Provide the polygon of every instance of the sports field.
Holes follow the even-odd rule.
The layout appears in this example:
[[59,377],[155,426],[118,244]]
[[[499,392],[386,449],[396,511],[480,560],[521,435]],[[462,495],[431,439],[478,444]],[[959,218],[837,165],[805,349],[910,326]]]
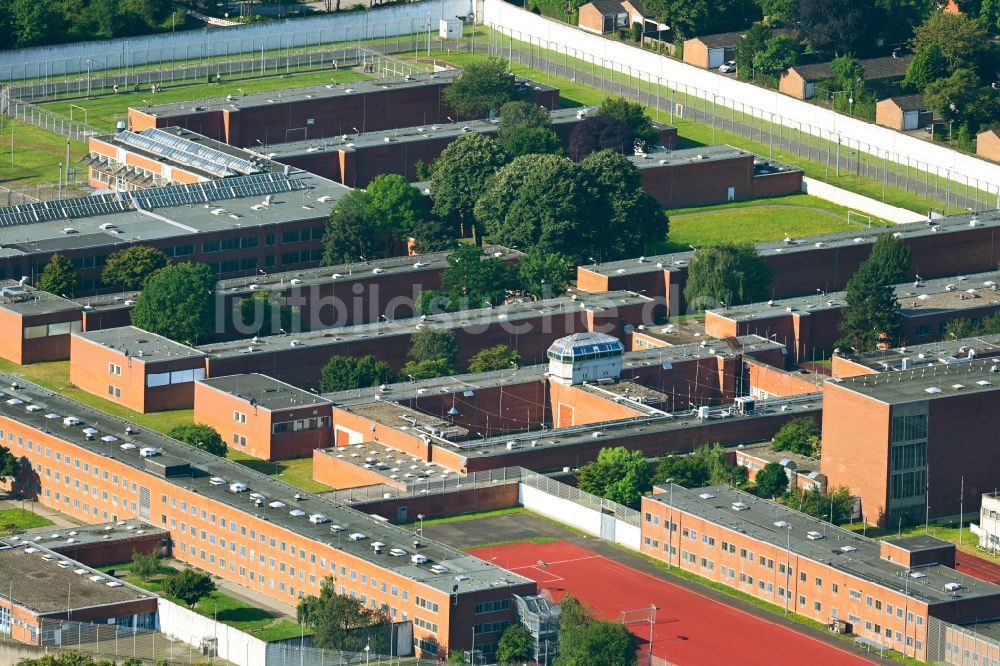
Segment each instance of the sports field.
[[[631,610],[655,604],[658,608],[653,626],[653,655],[678,666],[696,666],[716,664],[739,664],[743,666],[773,666],[777,654],[782,663],[807,663],[811,666],[859,666],[873,663],[863,657],[716,601],[698,593],[620,564],[574,544],[561,541],[546,543],[520,543],[474,549],[469,553],[538,582],[540,589],[549,590],[556,600],[570,593],[589,606],[603,619],[618,621],[622,610]],[[646,621],[629,625],[643,650],[648,642],[650,626]]]
[[1000,565],[993,562],[962,551],[956,550],[956,569],[961,572],[978,579],[996,584],[1000,584]]

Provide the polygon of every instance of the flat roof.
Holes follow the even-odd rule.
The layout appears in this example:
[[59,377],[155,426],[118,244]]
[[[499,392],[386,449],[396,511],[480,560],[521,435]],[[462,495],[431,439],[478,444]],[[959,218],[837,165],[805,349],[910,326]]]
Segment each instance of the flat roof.
[[[978,213],[964,213],[936,219],[931,223],[900,224],[890,228],[881,227],[863,228],[841,232],[784,240],[762,242],[754,245],[761,255],[786,254],[810,251],[820,248],[834,248],[874,242],[879,235],[890,232],[905,239],[933,235],[941,237],[941,243],[946,245],[948,233],[967,231],[972,225],[1000,230],[1000,210],[991,210]],[[694,252],[687,251],[665,254],[633,258],[616,261],[582,265],[579,269],[610,277],[686,269]]]
[[37,530],[32,530],[19,535],[0,537],[0,541],[5,541],[11,545],[24,544],[40,546],[51,549],[63,549],[95,543],[112,543],[129,540],[153,534],[163,537],[169,536],[169,531],[149,523],[134,519],[113,522]]
[[200,234],[300,221],[326,220],[338,200],[349,191],[347,187],[304,171],[291,170],[288,177],[281,173],[255,174],[190,185],[178,185],[76,199],[45,202],[0,208],[0,257],[21,257],[32,253],[119,246],[129,243],[168,239],[191,243]]
[[[246,293],[262,289],[286,289],[298,285],[304,287],[376,279],[382,279],[385,275],[406,273],[413,274],[433,270],[441,271],[448,266],[447,258],[452,252],[443,251],[424,254],[402,256],[321,267],[266,273],[257,272],[253,277],[233,278],[219,281],[217,287],[218,293]],[[510,260],[522,256],[521,252],[500,246],[488,245],[483,247],[483,251],[495,257]]]
[[768,462],[781,462],[786,460],[795,462],[797,472],[820,471],[820,459],[785,451],[776,451],[770,441],[758,444],[738,445],[736,452],[762,459]]
[[[792,553],[901,594],[908,593],[911,597],[928,604],[949,604],[961,599],[1000,595],[1000,586],[985,582],[942,565],[921,566],[912,570],[924,575],[905,579],[908,568],[881,558],[879,542],[784,506],[726,486],[712,486],[688,490],[674,484],[672,493],[653,494],[649,499],[675,508],[719,526],[768,544],[783,552],[789,546]],[[943,588],[946,583],[957,583],[962,586],[954,592]],[[732,508],[735,503],[742,503],[743,511]]]
[[73,333],[77,336],[125,355],[130,358],[143,363],[188,358],[195,358],[204,356],[203,352],[160,335],[132,326],[121,327]]
[[22,284],[14,280],[0,281],[0,308],[21,315],[36,315],[70,311],[79,311],[83,308],[79,303],[64,297],[41,290],[26,284]]
[[888,372],[900,370],[905,358],[912,367],[951,363],[958,363],[970,360],[978,355],[992,356],[1000,353],[1000,334],[995,334],[948,340],[885,350],[878,350],[850,356],[842,355],[846,359],[852,362],[869,368],[874,372]]
[[439,464],[407,453],[375,441],[351,445],[330,447],[318,450],[346,464],[363,469],[386,480],[380,485],[386,485],[384,492],[399,492],[399,484],[405,485],[408,489],[419,484],[426,486],[435,481],[442,482],[451,478],[465,478],[465,474],[450,469]]
[[1000,366],[996,359],[977,359],[958,364],[942,364],[888,373],[868,374],[829,380],[842,388],[861,394],[886,404],[896,404],[954,397],[971,393],[993,392],[1000,388]]
[[648,297],[625,291],[584,294],[577,298],[564,297],[502,305],[495,308],[485,308],[364,324],[320,329],[292,334],[261,337],[255,342],[239,340],[202,345],[197,348],[217,359],[256,353],[276,351],[292,346],[322,346],[375,337],[390,337],[411,334],[421,326],[457,329],[478,327],[501,321],[514,321],[532,319],[541,315],[553,316],[566,315],[584,310],[599,311],[630,305],[652,302]]
[[6,580],[3,596],[11,595],[15,603],[39,614],[64,613],[68,610],[111,605],[146,599],[156,599],[154,595],[43,548],[32,544],[0,549],[0,570]]
[[[894,286],[903,317],[916,317],[947,310],[956,310],[976,308],[994,304],[1000,307],[1000,274],[996,270],[975,274],[906,282]],[[839,291],[793,297],[709,310],[714,315],[738,322],[787,316],[791,314],[806,315],[810,313],[846,307],[846,292]]]
[[944,548],[955,548],[954,544],[929,535],[914,535],[912,536],[897,538],[886,538],[884,541],[903,550],[914,552],[933,550]]
[[[286,157],[321,152],[354,152],[358,150],[393,143],[403,143],[445,138],[454,139],[468,133],[478,133],[491,134],[496,132],[499,124],[499,118],[471,120],[461,122],[424,124],[387,130],[357,133],[350,133],[332,137],[324,137],[270,145],[265,148],[248,148],[252,153],[278,160]],[[549,111],[550,122],[555,126],[563,124],[577,122],[581,116],[597,110],[595,106],[580,108],[560,108]]]
[[252,373],[223,376],[203,379],[200,383],[271,411],[315,405],[329,404],[329,400],[323,397],[262,374]]
[[[419,551],[431,561],[425,565],[414,565],[408,557],[374,554],[371,544],[378,540],[386,544],[386,549],[398,547],[412,553],[412,533],[366,514],[307,492],[235,462],[213,455],[153,431],[137,428],[131,423],[10,375],[0,375],[0,414],[72,445],[213,500],[247,514],[267,520],[269,524],[361,559],[441,592],[450,593],[455,585],[463,593],[532,582],[527,579],[440,543],[425,539]],[[192,473],[177,477],[161,477],[147,467],[148,463],[156,463],[156,458],[191,466]],[[209,481],[214,477],[246,484],[250,490],[268,498],[262,507],[256,507],[248,492],[231,493],[226,485],[215,485]],[[327,516],[331,523],[313,524],[304,516],[292,516],[289,512],[292,507]],[[161,456],[151,459],[142,458],[137,450],[142,447],[151,447],[161,452]],[[430,564],[443,564],[449,571],[438,574],[429,568]],[[73,415],[82,422],[68,427],[62,419]],[[347,537],[355,532],[365,535],[365,539],[355,541]],[[269,502],[282,501],[283,508],[270,507]],[[121,449],[122,443],[134,443],[136,448]],[[344,531],[332,531],[331,525],[343,526]],[[83,428],[97,430],[89,436]],[[25,409],[35,404],[43,409]],[[14,383],[19,384],[16,390],[9,388]]]
[[[380,92],[385,90],[416,89],[431,85],[446,85],[457,79],[462,71],[458,69],[450,69],[429,73],[421,73],[397,77],[390,77],[349,82],[290,88],[281,90],[199,100],[129,108],[153,117],[167,117],[225,110],[229,111],[270,106],[275,104],[300,102],[311,99],[326,100],[354,95],[361,95]],[[556,87],[515,76],[517,82],[538,90],[557,90]]]

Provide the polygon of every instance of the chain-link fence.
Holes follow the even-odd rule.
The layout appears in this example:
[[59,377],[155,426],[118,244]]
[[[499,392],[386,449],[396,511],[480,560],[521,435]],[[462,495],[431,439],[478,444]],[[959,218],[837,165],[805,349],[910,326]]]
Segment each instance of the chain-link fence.
[[574,487],[540,474],[526,470],[522,470],[521,483],[540,490],[556,497],[567,500],[607,515],[613,515],[616,519],[636,527],[640,526],[640,512],[614,502],[586,492]]
[[[84,123],[53,112],[47,109],[11,97],[0,111],[6,116],[44,129],[78,141],[86,142],[89,137],[102,133],[100,131]],[[15,145],[16,133],[12,133],[15,137],[11,145]]]
[[542,72],[548,80],[554,77],[593,87],[605,94],[618,95],[648,106],[662,121],[670,122],[685,119],[709,125],[712,132],[711,143],[725,140],[725,134],[735,135],[751,143],[747,148],[769,157],[796,156],[824,165],[826,181],[832,176],[853,175],[882,185],[881,199],[886,200],[885,187],[890,186],[943,203],[950,210],[980,210],[1000,206],[1000,185],[956,174],[949,170],[896,153],[884,147],[852,139],[828,128],[787,119],[778,114],[678,81],[648,75],[630,64],[593,56],[570,45],[536,38],[509,26],[491,25],[486,49],[491,54]]

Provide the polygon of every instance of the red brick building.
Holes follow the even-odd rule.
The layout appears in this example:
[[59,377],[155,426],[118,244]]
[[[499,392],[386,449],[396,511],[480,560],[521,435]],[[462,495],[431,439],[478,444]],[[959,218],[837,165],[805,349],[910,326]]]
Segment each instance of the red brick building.
[[[181,127],[233,146],[241,147],[278,144],[294,139],[317,139],[443,122],[457,115],[442,102],[441,91],[461,74],[457,69],[428,74],[308,87],[191,102],[166,104],[128,110],[128,129],[138,132],[149,128]],[[558,107],[559,89],[544,84],[518,79],[528,98],[549,109]]]
[[135,327],[130,326],[83,333],[74,333],[71,338],[70,361],[70,381],[78,388],[141,413],[187,408],[193,405],[195,381],[205,377],[205,354],[196,349]]
[[[412,622],[417,652],[429,657],[469,647],[474,627],[477,647],[486,650],[497,641],[505,625],[515,621],[513,594],[534,594],[536,583],[428,539],[414,540],[411,533],[296,488],[243,466],[147,430],[126,429],[125,422],[47,391],[28,386],[17,390],[5,389],[0,406],[0,430],[16,456],[27,456],[32,469],[18,478],[16,489],[87,523],[140,518],[171,532],[173,557],[260,594],[293,605],[305,594],[318,594],[323,580],[332,575],[338,593],[359,597],[366,607],[383,607],[395,622]],[[66,599],[64,586],[53,586],[58,591],[61,609]]]
[[209,424],[221,434],[229,447],[263,460],[279,460],[312,456],[312,450],[329,446],[332,440],[331,407],[327,399],[260,374],[245,374],[204,379],[194,383],[194,422]]
[[922,368],[940,364],[956,364],[979,358],[990,358],[1000,355],[1000,335],[994,334],[962,339],[946,339],[939,342],[877,351],[854,355],[835,354],[832,359],[832,376],[836,378]]
[[994,405],[1000,382],[994,360],[982,359],[830,380],[824,385],[822,466],[831,486],[846,486],[861,499],[862,516],[868,523],[891,526],[900,523],[916,523],[978,509],[982,493],[993,490],[1000,467],[1000,457],[991,446],[983,446],[1000,425]]
[[852,634],[869,645],[893,650],[922,661],[938,657],[937,636],[929,631],[930,618],[966,625],[1000,613],[1000,587],[955,571],[955,545],[927,536],[875,541],[790,509],[722,485],[690,490],[674,485],[654,489],[654,495],[642,498],[642,553],[840,631]]

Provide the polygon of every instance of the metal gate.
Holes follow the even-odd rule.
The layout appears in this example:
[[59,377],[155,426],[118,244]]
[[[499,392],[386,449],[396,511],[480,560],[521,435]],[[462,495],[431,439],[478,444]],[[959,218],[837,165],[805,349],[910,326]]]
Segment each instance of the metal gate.
[[606,509],[602,509],[601,516],[601,538],[611,541],[615,541],[615,524],[616,522],[613,510]]

